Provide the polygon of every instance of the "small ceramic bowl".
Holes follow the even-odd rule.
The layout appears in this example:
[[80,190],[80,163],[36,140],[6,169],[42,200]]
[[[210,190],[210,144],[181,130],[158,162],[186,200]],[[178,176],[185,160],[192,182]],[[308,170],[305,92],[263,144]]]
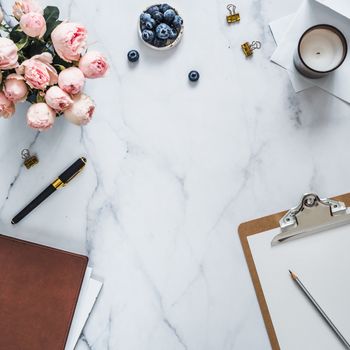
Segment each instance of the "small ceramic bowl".
[[[138,31],[141,41],[147,46],[155,50],[162,51],[168,50],[178,45],[182,38],[184,31],[184,24],[182,24],[181,28],[178,32],[178,36],[174,39],[168,39],[168,44],[164,46],[160,47],[158,47],[149,43],[144,40],[142,36],[141,23],[140,18],[138,21]],[[152,5],[146,8],[143,12],[145,12],[149,9],[154,6],[161,6],[158,4],[154,5]],[[179,15],[178,11],[174,8],[172,7],[177,15]]]

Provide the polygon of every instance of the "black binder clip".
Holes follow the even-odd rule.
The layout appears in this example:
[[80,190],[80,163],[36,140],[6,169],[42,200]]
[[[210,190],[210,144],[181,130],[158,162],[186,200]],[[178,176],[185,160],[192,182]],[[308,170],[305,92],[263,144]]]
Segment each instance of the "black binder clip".
[[24,160],[24,164],[27,169],[29,169],[37,164],[38,164],[39,161],[36,155],[31,155],[29,150],[27,149],[23,149],[21,153],[22,159]]

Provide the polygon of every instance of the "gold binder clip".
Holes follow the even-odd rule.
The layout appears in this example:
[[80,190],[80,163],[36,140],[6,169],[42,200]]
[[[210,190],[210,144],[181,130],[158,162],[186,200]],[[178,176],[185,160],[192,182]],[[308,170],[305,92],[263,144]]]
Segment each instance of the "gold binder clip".
[[36,155],[31,155],[29,150],[27,149],[23,149],[21,153],[22,159],[24,159],[24,164],[27,169],[29,169],[35,165],[38,164],[39,161]]
[[246,57],[253,55],[253,51],[261,48],[261,42],[257,41],[253,41],[251,44],[248,42],[245,43],[241,45],[243,52],[244,53]]
[[235,12],[236,8],[236,6],[232,4],[227,5],[227,7],[230,14],[226,17],[227,21],[228,24],[238,22],[240,21],[240,14]]

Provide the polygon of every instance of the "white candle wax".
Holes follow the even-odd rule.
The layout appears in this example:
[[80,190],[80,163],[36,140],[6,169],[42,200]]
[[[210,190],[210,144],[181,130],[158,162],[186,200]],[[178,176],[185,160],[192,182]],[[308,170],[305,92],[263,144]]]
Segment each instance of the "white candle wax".
[[344,46],[342,41],[338,34],[330,29],[322,28],[316,28],[311,30],[305,34],[300,43],[300,56],[306,65],[310,68],[319,72],[326,72],[332,70],[338,66],[344,57]]

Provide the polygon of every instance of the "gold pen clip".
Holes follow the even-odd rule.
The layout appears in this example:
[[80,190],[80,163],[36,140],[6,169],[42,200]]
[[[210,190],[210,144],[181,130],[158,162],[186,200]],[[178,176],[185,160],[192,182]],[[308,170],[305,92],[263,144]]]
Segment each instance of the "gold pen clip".
[[65,185],[67,184],[79,174],[81,173],[85,166],[85,164],[81,169],[71,176],[64,184]]
[[80,158],[84,164],[80,169],[67,180],[64,184],[64,185],[67,184],[79,174],[82,172],[86,165],[87,161],[85,157],[82,157]]

